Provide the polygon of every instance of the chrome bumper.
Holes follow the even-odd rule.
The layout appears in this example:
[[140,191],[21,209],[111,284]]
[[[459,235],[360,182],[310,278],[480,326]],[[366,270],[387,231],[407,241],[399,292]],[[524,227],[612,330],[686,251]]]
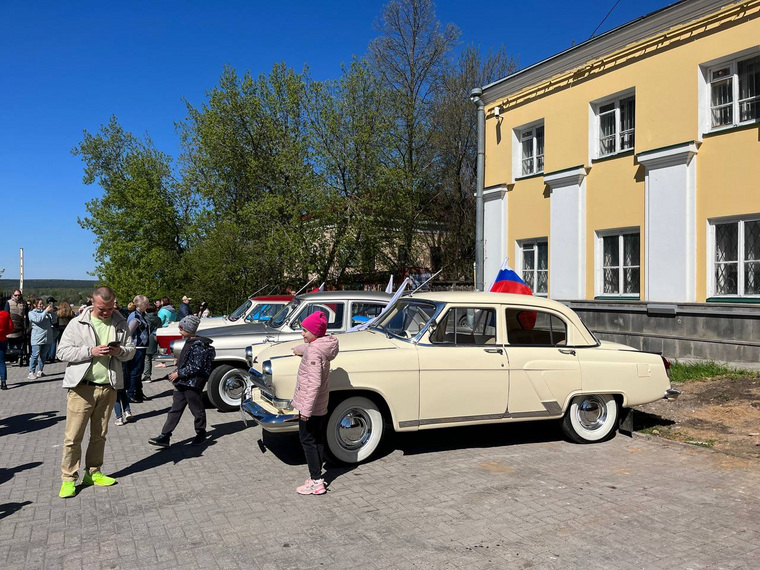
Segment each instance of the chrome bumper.
[[674,389],[670,389],[666,390],[665,394],[662,399],[671,400],[675,400],[680,396],[682,392],[680,390]]
[[259,424],[265,429],[272,431],[289,431],[297,429],[297,422],[299,418],[299,414],[277,414],[269,412],[250,398],[247,398],[241,401],[240,409],[242,419],[247,427],[249,416],[254,421],[254,425]]

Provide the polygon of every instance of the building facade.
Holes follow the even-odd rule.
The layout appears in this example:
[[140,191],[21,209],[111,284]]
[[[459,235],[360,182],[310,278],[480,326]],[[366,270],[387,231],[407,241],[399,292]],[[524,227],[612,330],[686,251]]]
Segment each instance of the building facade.
[[695,357],[731,361],[760,360],[760,214],[760,1],[685,0],[643,17],[484,87],[485,120],[484,272],[488,280],[506,257],[536,292],[571,304],[598,335],[676,357]]

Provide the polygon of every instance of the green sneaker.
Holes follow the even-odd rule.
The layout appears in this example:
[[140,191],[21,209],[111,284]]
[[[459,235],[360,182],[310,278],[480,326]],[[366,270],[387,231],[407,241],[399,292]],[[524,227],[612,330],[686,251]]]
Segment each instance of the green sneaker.
[[59,493],[59,498],[70,498],[76,496],[76,485],[74,481],[63,481]]
[[94,473],[90,474],[90,473],[85,474],[82,480],[83,485],[110,486],[116,483],[116,479],[109,477],[98,471]]

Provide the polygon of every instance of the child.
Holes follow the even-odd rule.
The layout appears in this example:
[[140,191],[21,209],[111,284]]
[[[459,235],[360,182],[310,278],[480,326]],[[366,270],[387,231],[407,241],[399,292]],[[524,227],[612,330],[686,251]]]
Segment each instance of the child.
[[333,336],[326,337],[327,320],[323,312],[314,312],[302,321],[302,337],[306,343],[293,348],[293,353],[302,357],[297,376],[297,382],[292,403],[293,407],[299,411],[299,434],[308,465],[310,476],[303,485],[297,488],[298,493],[304,495],[320,495],[326,492],[322,475],[322,469],[324,453],[324,422],[328,410],[329,388],[329,374],[330,362],[338,355],[339,345],[337,338]]
[[185,409],[188,404],[195,419],[195,427],[196,435],[190,445],[202,445],[206,440],[206,416],[202,398],[202,391],[211,371],[212,363],[215,356],[215,350],[211,345],[211,339],[195,335],[201,319],[194,315],[188,315],[179,322],[179,329],[182,336],[186,341],[178,360],[177,370],[167,377],[175,384],[172,405],[160,435],[149,440],[150,444],[165,448],[169,447],[171,434],[176,427]]

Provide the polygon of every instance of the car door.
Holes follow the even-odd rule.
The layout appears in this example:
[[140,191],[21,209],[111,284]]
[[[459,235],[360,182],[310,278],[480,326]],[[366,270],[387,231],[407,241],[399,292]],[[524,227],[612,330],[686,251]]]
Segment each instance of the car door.
[[509,402],[507,411],[509,417],[559,415],[569,394],[573,391],[581,388],[581,370],[576,350],[566,345],[568,325],[558,314],[547,311],[527,309],[523,307],[507,307],[506,311],[507,339],[506,350],[509,374]]
[[474,421],[501,418],[506,411],[508,384],[507,362],[497,326],[497,313],[495,307],[452,307],[442,314],[435,330],[430,336],[428,343],[418,345],[420,368],[420,425]]

